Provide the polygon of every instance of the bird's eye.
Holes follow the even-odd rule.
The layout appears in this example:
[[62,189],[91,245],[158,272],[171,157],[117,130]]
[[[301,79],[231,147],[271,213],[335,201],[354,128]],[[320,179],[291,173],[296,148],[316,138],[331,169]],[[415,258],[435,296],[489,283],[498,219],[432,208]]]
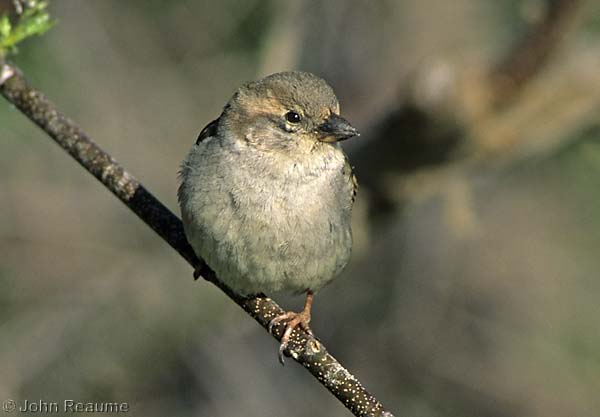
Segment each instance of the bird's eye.
[[286,113],[285,117],[288,122],[295,124],[300,122],[301,121],[301,117],[297,112],[293,111],[290,111]]

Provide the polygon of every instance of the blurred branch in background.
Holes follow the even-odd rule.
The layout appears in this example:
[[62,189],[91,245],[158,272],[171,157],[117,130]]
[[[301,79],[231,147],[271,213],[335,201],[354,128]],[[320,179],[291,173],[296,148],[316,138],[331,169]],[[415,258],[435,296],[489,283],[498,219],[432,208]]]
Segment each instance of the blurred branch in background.
[[[273,300],[264,296],[245,298],[238,295],[218,280],[215,274],[202,261],[198,260],[185,238],[180,220],[174,215],[109,155],[98,147],[84,132],[69,119],[60,113],[45,97],[42,93],[30,87],[17,68],[0,60],[0,93],[42,129],[89,172],[93,175],[168,243],[194,268],[200,268],[205,279],[216,285],[267,330],[271,320],[284,312]],[[292,334],[287,354],[307,369],[356,416],[393,417],[374,396],[364,389],[361,383],[331,355],[326,350],[322,343],[300,329],[296,329]],[[280,323],[274,330],[273,335],[277,340],[281,339],[284,326]]]
[[532,21],[529,27],[522,36],[492,70],[490,75],[491,93],[494,102],[500,104],[507,102],[524,87],[524,85],[538,73],[556,51],[564,37],[581,3],[581,0],[549,0],[538,4],[538,9],[529,17]]
[[[497,64],[488,69],[480,62],[462,59],[428,59],[412,72],[402,84],[399,103],[371,124],[369,140],[358,149],[353,160],[361,177],[361,183],[369,189],[370,212],[380,215],[392,212],[403,200],[436,195],[448,195],[449,190],[457,189],[445,181],[454,183],[475,165],[488,164],[488,172],[494,172],[491,168],[509,165],[534,152],[547,152],[548,147],[555,148],[560,140],[569,137],[568,132],[587,120],[600,98],[599,84],[600,76],[590,73],[589,66],[577,64],[594,59],[585,51],[568,51],[579,56],[564,59],[572,63],[571,70],[555,73],[542,71],[559,51],[560,42],[572,27],[580,2],[576,0],[546,0],[536,3],[540,10],[528,21],[529,26]],[[560,113],[560,118],[551,120],[552,126],[539,122],[554,106]],[[462,185],[460,195],[468,198],[468,188]],[[583,89],[573,88],[578,79]],[[574,111],[564,111],[563,106],[571,106]]]

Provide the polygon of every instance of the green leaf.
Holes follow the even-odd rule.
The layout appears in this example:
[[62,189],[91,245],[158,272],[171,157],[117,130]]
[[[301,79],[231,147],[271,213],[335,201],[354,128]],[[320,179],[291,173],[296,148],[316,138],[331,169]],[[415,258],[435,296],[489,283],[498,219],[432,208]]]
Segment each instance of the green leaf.
[[28,38],[37,35],[41,35],[50,29],[55,23],[46,10],[47,6],[47,2],[43,1],[29,1],[28,6],[18,18],[17,22],[12,26],[8,15],[3,15],[0,19],[0,58],[8,53],[16,53],[18,44]]
[[10,20],[7,15],[3,15],[0,19],[0,37],[5,37],[9,35],[11,31],[11,25]]

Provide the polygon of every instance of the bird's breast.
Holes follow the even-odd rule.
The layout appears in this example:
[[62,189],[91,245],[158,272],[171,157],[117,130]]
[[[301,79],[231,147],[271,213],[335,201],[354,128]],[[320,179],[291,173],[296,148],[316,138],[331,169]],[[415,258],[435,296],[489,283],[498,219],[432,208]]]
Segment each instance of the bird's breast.
[[350,229],[351,183],[344,172],[345,156],[339,150],[339,154],[321,155],[309,161],[272,161],[267,158],[239,153],[217,158],[202,157],[204,165],[184,180],[185,187],[194,193],[181,205],[188,238],[199,255],[203,257],[225,282],[241,293],[282,290],[296,292],[320,288],[338,274],[348,261],[352,242]]

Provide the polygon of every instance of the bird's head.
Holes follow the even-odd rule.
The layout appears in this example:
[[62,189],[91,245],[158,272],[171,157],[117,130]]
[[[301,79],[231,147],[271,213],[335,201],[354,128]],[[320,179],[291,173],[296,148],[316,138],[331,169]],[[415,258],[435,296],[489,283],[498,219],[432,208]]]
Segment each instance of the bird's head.
[[283,72],[268,76],[258,81],[246,84],[237,91],[225,108],[219,124],[230,136],[261,149],[285,152],[311,152],[316,148],[341,141],[359,135],[358,131],[339,114],[339,103],[331,87],[322,79],[310,73],[304,72]]

